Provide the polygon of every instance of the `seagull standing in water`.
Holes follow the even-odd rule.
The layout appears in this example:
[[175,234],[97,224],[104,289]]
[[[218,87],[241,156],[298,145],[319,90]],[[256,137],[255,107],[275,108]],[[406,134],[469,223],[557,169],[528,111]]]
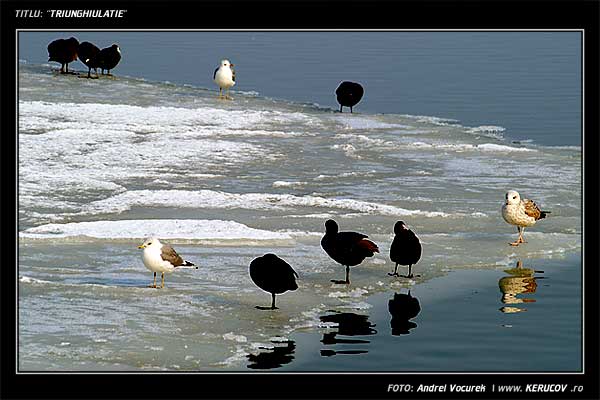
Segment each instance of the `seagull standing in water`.
[[[142,257],[145,267],[154,273],[154,283],[148,287],[156,288],[164,288],[164,272],[168,273],[173,272],[174,269],[184,267],[192,267],[194,264],[181,258],[177,253],[170,245],[161,243],[157,238],[147,238],[142,245],[137,248],[144,249]],[[156,273],[161,271],[162,277],[160,287],[156,286]]]
[[234,64],[232,64],[226,59],[221,61],[220,66],[214,71],[213,78],[215,82],[219,87],[219,98],[232,99],[229,95],[229,89],[235,85],[235,72],[233,68]]
[[517,246],[521,243],[526,243],[523,238],[523,234],[525,227],[533,226],[539,220],[545,218],[551,211],[543,211],[537,206],[535,202],[529,199],[522,199],[517,191],[511,190],[505,194],[505,202],[502,207],[502,215],[505,221],[510,224],[518,227],[519,238],[515,242],[508,243],[513,246]]

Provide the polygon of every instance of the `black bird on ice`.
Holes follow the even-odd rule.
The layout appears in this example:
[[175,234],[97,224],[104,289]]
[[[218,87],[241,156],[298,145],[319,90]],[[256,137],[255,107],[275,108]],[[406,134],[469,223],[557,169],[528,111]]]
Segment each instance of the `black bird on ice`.
[[249,273],[252,280],[258,287],[267,292],[271,293],[272,297],[272,303],[271,307],[266,307],[256,306],[257,309],[265,310],[272,309],[278,309],[275,305],[275,300],[276,294],[281,294],[287,291],[295,291],[298,287],[295,279],[299,276],[288,263],[274,254],[269,253],[253,260],[250,264],[249,269]]
[[100,49],[92,43],[86,41],[79,44],[78,51],[78,57],[81,62],[89,68],[87,77],[91,79],[91,69],[94,68],[97,78],[98,76],[97,70],[98,64],[97,57],[100,51]]
[[410,278],[414,277],[411,271],[413,265],[419,261],[422,251],[422,247],[419,239],[407,226],[403,221],[397,221],[394,227],[395,236],[390,248],[390,260],[396,263],[394,272],[387,274],[391,276],[400,276],[397,272],[398,265],[409,265],[408,275],[402,277]]
[[107,75],[110,75],[110,70],[116,67],[116,65],[120,62],[121,58],[121,52],[119,47],[116,43],[111,46],[103,49],[98,53],[97,60],[97,67],[102,69],[102,74],[104,74],[104,70],[107,70]]
[[345,81],[340,84],[336,90],[337,101],[340,105],[340,112],[344,112],[342,110],[343,105],[350,108],[352,114],[353,107],[361,100],[364,93],[364,89],[360,84],[353,82]]
[[355,232],[339,232],[338,224],[333,220],[329,219],[325,223],[326,232],[321,241],[321,246],[332,259],[346,267],[346,280],[332,280],[332,282],[349,284],[349,267],[358,265],[367,257],[372,257],[375,252],[379,252],[378,246],[373,242],[367,239],[369,236]]
[[58,39],[51,42],[47,47],[49,57],[48,61],[55,61],[61,64],[60,74],[69,73],[68,64],[73,61],[77,60],[79,43],[77,39],[73,37],[66,39]]

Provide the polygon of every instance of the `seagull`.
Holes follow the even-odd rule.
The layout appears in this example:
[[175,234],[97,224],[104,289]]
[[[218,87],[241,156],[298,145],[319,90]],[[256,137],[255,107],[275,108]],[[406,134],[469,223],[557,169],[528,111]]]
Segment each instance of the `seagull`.
[[336,90],[336,94],[337,100],[340,105],[340,112],[343,112],[342,109],[343,106],[350,107],[351,114],[353,106],[359,103],[364,93],[363,87],[358,83],[347,81],[345,81],[340,83],[340,84]]
[[272,297],[272,302],[271,307],[266,307],[256,306],[257,309],[266,310],[271,310],[278,309],[275,305],[275,300],[276,294],[281,294],[287,291],[295,291],[298,287],[295,279],[299,276],[288,263],[274,254],[269,253],[253,260],[249,267],[249,273],[252,280],[258,287],[267,292],[271,293]]
[[119,47],[116,43],[111,46],[103,49],[98,53],[97,60],[97,66],[102,69],[102,74],[104,74],[104,70],[107,70],[107,75],[111,76],[110,70],[114,68],[120,62],[121,58],[121,52]]
[[[235,72],[233,68],[234,64],[230,64],[229,60],[224,59],[221,62],[220,66],[214,71],[213,78],[215,82],[219,87],[219,98],[232,99],[228,95],[229,89],[235,85]],[[223,90],[226,90],[228,94],[222,95]]]
[[394,226],[394,231],[395,235],[390,248],[390,260],[396,263],[394,272],[387,274],[391,276],[399,276],[397,269],[398,265],[409,265],[408,275],[402,277],[410,278],[414,277],[411,271],[412,265],[417,263],[421,257],[422,247],[418,237],[411,231],[403,221],[398,221]]
[[[170,245],[161,243],[156,236],[145,240],[143,244],[137,247],[140,249],[144,249],[142,257],[145,267],[154,273],[154,283],[148,287],[156,288],[164,288],[164,272],[171,273],[175,268],[188,267],[194,266],[194,264],[188,261],[183,260]],[[156,286],[156,273],[161,272],[162,276],[161,287]]]
[[334,220],[330,219],[325,222],[326,232],[321,241],[321,246],[332,259],[346,267],[346,280],[330,280],[335,283],[350,284],[349,275],[349,267],[358,265],[367,257],[372,257],[375,252],[379,252],[378,246],[374,242],[367,240],[368,236],[357,232],[338,232],[338,225]]
[[68,67],[69,63],[76,60],[78,51],[79,43],[77,39],[73,37],[66,39],[58,39],[53,41],[47,46],[49,57],[48,61],[55,61],[61,64],[60,74],[69,74]]
[[517,191],[511,190],[505,194],[505,202],[502,207],[502,215],[505,221],[510,224],[518,227],[519,238],[515,242],[508,243],[513,246],[517,246],[521,243],[525,243],[523,238],[523,234],[525,227],[533,226],[539,220],[545,218],[551,211],[543,211],[538,207],[534,201],[527,199],[522,199]]

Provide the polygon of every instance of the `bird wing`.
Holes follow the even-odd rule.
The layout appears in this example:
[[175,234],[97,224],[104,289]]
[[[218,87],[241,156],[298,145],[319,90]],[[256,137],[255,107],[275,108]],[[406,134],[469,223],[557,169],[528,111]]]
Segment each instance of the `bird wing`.
[[523,202],[525,213],[536,220],[540,219],[542,213],[541,209],[537,206],[535,202],[529,199],[524,199]]
[[370,251],[374,253],[379,251],[378,247],[375,243],[371,241],[366,239],[362,239],[357,243],[359,247],[361,247]]
[[216,74],[219,69],[220,68],[216,68],[214,71],[213,78],[213,80],[216,79]]
[[363,239],[368,238],[368,236],[357,232],[338,232],[337,236],[339,240],[348,241],[352,241],[357,242]]
[[180,266],[184,264],[184,261],[170,245],[164,244],[163,245],[161,249],[161,257],[164,261],[168,261],[169,262],[174,266]]
[[235,83],[235,71],[232,67],[231,69],[232,75],[232,79]]

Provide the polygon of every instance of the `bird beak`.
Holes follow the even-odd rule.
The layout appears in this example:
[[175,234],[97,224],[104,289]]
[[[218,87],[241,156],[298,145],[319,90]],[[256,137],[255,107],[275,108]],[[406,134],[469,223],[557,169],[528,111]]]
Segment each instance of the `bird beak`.
[[233,63],[229,65],[232,67],[235,65]]
[[144,249],[146,246],[142,244],[143,245],[138,246],[138,249]]

